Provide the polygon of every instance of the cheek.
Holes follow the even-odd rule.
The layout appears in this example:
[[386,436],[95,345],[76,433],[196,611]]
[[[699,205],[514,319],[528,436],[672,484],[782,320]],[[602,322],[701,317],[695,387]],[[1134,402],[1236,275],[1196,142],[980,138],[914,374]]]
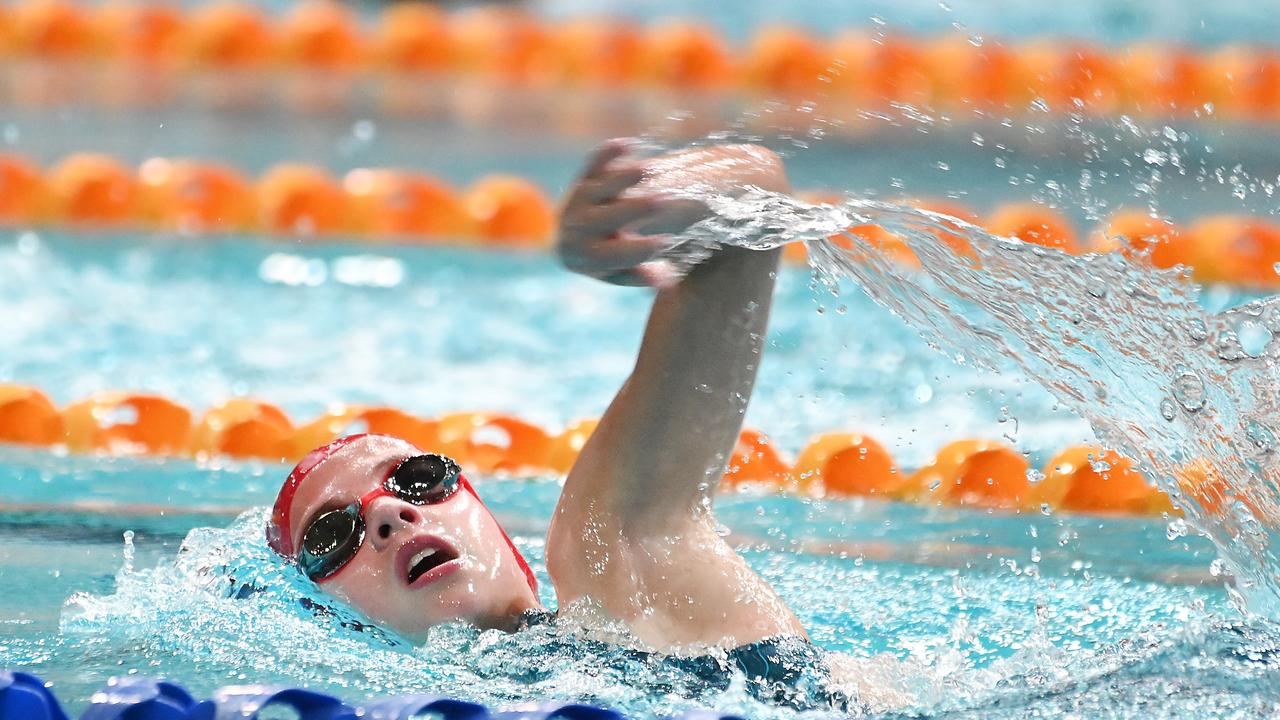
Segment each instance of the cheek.
[[361,611],[371,616],[377,616],[394,606],[397,590],[392,574],[388,569],[372,563],[363,550],[335,577],[319,585],[325,591],[341,599]]

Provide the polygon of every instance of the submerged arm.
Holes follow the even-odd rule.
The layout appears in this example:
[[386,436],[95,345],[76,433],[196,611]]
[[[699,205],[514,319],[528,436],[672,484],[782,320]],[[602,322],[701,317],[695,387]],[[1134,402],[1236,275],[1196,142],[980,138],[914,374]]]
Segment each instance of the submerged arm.
[[[804,634],[790,610],[721,538],[710,510],[710,496],[718,484],[738,436],[759,365],[780,252],[725,248],[694,269],[678,284],[658,292],[633,372],[618,393],[569,474],[548,538],[548,563],[562,604],[584,598],[625,623],[644,641],[655,646],[702,644],[733,646],[783,634]],[[703,149],[656,161],[654,180],[685,186],[697,183],[725,192],[750,187],[785,192],[786,180],[777,157],[757,147]],[[652,228],[678,212],[684,225],[698,218],[685,204],[666,207],[655,199],[645,241],[653,238]],[[592,232],[622,244],[630,237],[624,230],[605,227]],[[668,277],[642,262],[639,277]],[[608,200],[595,207],[647,197],[639,192],[629,198]],[[620,268],[603,267],[598,274],[613,276]],[[572,199],[565,216],[574,216]]]

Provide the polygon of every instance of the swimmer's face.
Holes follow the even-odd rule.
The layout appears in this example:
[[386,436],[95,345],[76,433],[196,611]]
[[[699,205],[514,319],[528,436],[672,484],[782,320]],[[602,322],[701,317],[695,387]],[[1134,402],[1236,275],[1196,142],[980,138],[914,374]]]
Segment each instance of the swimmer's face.
[[[357,552],[340,571],[318,582],[320,587],[355,607],[375,621],[411,638],[423,639],[429,627],[448,621],[464,621],[483,628],[511,628],[521,612],[537,606],[537,599],[495,519],[473,494],[460,489],[440,503],[415,505],[391,495],[376,496],[364,506],[365,537]],[[289,512],[292,546],[300,548],[305,531],[321,513],[346,507],[382,484],[389,472],[406,459],[424,453],[405,441],[383,436],[365,436],[351,442],[312,470],[300,484]]]

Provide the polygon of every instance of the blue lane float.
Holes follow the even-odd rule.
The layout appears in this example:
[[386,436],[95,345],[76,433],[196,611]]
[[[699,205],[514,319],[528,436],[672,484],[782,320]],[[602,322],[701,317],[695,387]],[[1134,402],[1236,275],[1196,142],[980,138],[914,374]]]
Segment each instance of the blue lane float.
[[[432,695],[411,695],[380,699],[363,706],[350,705],[332,695],[307,689],[272,686],[236,686],[219,689],[209,699],[199,700],[176,683],[146,678],[112,678],[103,689],[93,695],[79,720],[256,720],[266,708],[291,708],[301,720],[411,720],[424,712],[448,720],[626,720],[625,716],[609,709],[574,703],[532,703],[506,710],[492,710],[474,702]],[[40,678],[27,673],[0,670],[0,720],[70,720],[56,697]],[[697,710],[675,716],[670,720],[743,720],[735,716]]]

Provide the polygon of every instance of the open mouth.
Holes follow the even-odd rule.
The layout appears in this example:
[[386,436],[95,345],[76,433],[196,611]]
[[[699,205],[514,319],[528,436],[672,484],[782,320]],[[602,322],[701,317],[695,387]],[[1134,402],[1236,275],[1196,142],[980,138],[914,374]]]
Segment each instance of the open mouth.
[[453,563],[460,557],[458,552],[448,543],[441,539],[429,536],[424,536],[410,541],[400,550],[398,565],[407,585],[412,586],[420,581],[431,582],[437,577],[448,573],[448,567],[457,567],[459,563]]

